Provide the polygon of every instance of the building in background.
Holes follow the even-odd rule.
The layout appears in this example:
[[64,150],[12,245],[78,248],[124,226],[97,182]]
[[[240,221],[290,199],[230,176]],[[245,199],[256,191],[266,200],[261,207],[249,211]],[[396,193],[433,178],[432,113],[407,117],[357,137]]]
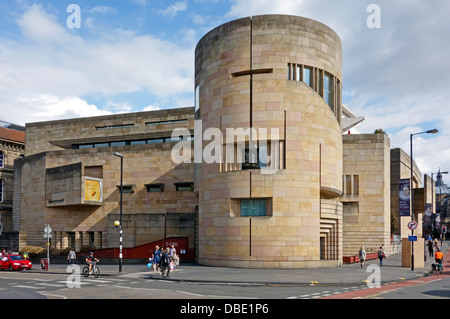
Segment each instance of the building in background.
[[18,221],[14,221],[12,212],[13,210],[14,182],[14,160],[22,156],[25,151],[25,136],[24,127],[4,122],[0,122],[0,249],[12,248],[16,248],[17,238],[17,232],[13,232],[18,225]]

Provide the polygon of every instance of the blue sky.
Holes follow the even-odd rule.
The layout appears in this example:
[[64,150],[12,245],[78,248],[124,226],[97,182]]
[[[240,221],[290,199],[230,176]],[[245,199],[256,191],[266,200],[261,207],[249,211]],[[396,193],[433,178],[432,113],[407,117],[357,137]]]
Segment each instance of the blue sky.
[[[363,133],[371,133],[378,128],[383,128],[391,137],[391,147],[401,147],[409,154],[409,134],[435,128],[441,131],[436,135],[422,135],[414,137],[414,153],[416,161],[423,172],[428,173],[450,169],[450,129],[448,124],[450,93],[450,44],[448,40],[450,7],[448,0],[278,0],[179,0],[0,0],[0,120],[21,124],[31,122],[116,113],[190,106],[194,103],[193,89],[194,73],[194,48],[199,39],[212,28],[237,18],[261,14],[289,14],[303,16],[317,20],[333,28],[340,35],[343,45],[343,64],[344,104],[357,115],[364,116],[365,120],[357,129]],[[80,7],[80,28],[68,28],[67,19],[72,13],[66,11],[72,3]],[[367,10],[372,3],[380,8],[380,28],[368,28],[367,20],[371,13]]]

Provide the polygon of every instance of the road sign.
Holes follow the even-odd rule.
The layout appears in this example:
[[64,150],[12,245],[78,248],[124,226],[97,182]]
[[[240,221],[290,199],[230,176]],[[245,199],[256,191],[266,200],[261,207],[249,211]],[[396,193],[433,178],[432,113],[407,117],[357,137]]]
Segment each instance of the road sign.
[[417,241],[417,236],[409,236],[408,239],[410,241]]
[[46,225],[44,229],[44,234],[46,235],[50,235],[52,231],[52,228],[48,225]]
[[417,227],[417,223],[414,221],[410,221],[407,226],[410,230],[415,230]]

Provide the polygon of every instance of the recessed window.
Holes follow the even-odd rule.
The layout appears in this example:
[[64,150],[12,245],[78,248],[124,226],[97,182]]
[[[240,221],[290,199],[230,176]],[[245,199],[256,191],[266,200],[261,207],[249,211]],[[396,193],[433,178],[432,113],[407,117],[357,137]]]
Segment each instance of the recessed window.
[[193,191],[194,189],[194,183],[192,182],[181,182],[179,183],[174,183],[175,187],[176,187],[176,191]]
[[3,168],[4,166],[4,152],[2,151],[0,151],[0,168]]
[[303,69],[303,82],[309,86],[312,87],[311,74],[312,74],[311,69],[311,67],[306,67],[306,65]]
[[168,124],[178,123],[182,123],[187,122],[187,119],[176,119],[174,120],[169,120],[159,121],[151,122],[147,122],[144,124],[148,126],[151,125]]
[[152,183],[150,184],[145,184],[145,185],[147,188],[147,192],[163,192],[164,190],[164,184],[162,183]]
[[97,130],[103,130],[110,129],[123,128],[132,127],[135,125],[133,124],[121,124],[119,125],[114,125],[106,126],[96,127]]
[[323,97],[325,101],[329,106],[333,106],[332,103],[332,77],[329,75],[325,73],[324,74],[323,80],[324,86],[324,95]]
[[260,199],[241,199],[240,202],[240,216],[243,217],[264,216],[268,216],[269,215],[268,204],[268,199],[264,198]]
[[[129,194],[134,193],[133,188],[134,185],[123,185],[122,188],[122,194]],[[117,185],[116,187],[120,189],[119,190],[121,189],[121,185]]]
[[343,176],[343,189],[344,195],[359,195],[359,175],[347,175]]
[[0,179],[0,203],[3,202],[3,192],[4,194],[3,185],[3,181],[4,180]]
[[199,85],[197,85],[195,89],[195,113],[198,109],[199,111],[200,104],[199,106],[200,102],[199,87]]
[[164,142],[164,139],[160,138],[156,138],[158,139],[151,139],[147,140],[147,144],[151,144],[162,143]]

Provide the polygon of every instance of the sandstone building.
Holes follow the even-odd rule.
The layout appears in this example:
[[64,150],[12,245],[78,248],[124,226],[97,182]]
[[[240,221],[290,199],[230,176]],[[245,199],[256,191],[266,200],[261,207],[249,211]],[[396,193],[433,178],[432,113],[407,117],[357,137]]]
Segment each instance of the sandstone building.
[[[51,245],[58,248],[71,247],[78,251],[82,246],[109,248],[118,246],[118,236],[113,223],[118,219],[120,190],[123,196],[123,213],[124,247],[133,247],[170,237],[187,237],[199,263],[205,265],[257,268],[296,268],[340,266],[345,256],[356,255],[360,245],[375,249],[384,243],[390,254],[395,248],[391,246],[393,180],[391,163],[393,158],[388,137],[383,134],[343,134],[363,120],[342,105],[342,42],[333,30],[319,22],[301,17],[281,15],[266,15],[244,18],[226,23],[208,32],[198,43],[195,52],[195,107],[26,124],[26,157],[16,160],[16,186],[20,191],[12,213],[20,221],[18,246],[44,245],[42,231],[45,224],[50,224],[53,230]],[[120,159],[113,155],[116,151],[124,155],[124,188],[120,189]],[[415,169],[418,187],[422,187],[421,172]],[[182,152],[183,162],[173,160]],[[398,235],[402,227],[398,220]]]

